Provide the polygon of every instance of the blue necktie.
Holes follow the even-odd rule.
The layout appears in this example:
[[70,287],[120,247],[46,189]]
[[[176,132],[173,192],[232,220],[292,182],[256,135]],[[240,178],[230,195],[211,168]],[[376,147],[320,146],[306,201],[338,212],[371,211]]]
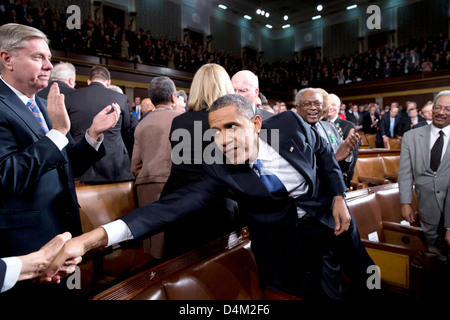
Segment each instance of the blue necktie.
[[260,175],[260,177],[262,181],[265,185],[271,194],[272,193],[276,193],[281,191],[286,190],[284,185],[281,181],[276,175],[269,171],[265,169],[260,160],[258,159],[254,165],[253,163],[253,167],[257,169]]
[[29,100],[26,106],[30,109],[40,124],[43,128],[45,132],[46,133],[50,132],[49,131],[46,123],[41,112],[40,111],[36,103],[33,99],[29,99]]

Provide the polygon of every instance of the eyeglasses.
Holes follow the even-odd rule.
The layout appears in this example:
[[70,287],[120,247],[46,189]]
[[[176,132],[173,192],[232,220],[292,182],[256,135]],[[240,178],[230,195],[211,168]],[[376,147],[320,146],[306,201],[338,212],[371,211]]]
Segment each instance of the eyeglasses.
[[439,111],[444,110],[445,113],[450,113],[450,106],[444,106],[438,105],[434,105],[433,108],[434,111],[441,112]]
[[300,104],[300,107],[305,108],[311,108],[313,106],[317,108],[321,107],[323,103],[317,100],[315,101],[308,101]]

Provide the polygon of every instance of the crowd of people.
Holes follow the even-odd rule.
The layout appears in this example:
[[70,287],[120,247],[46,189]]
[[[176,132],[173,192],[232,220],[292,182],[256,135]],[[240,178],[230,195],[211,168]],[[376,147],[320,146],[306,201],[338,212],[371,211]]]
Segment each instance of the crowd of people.
[[[167,254],[175,256],[232,230],[242,223],[248,225],[261,283],[305,299],[367,298],[377,294],[367,288],[367,269],[374,263],[365,250],[345,200],[357,158],[360,131],[376,133],[380,144],[388,137],[404,137],[406,151],[402,148],[401,157],[409,157],[412,161],[403,161],[399,174],[402,214],[406,220],[411,220],[412,187],[420,191],[417,204],[424,217],[424,233],[431,251],[437,255],[444,268],[448,268],[450,237],[449,179],[450,91],[440,92],[433,101],[418,109],[416,103],[409,101],[401,111],[397,103],[384,108],[376,104],[343,106],[338,96],[330,93],[317,82],[296,86],[295,107],[290,109],[281,101],[271,108],[263,94],[262,84],[267,83],[256,62],[220,63],[209,59],[191,70],[195,73],[188,96],[178,91],[169,77],[156,77],[149,83],[148,97],[135,99],[132,111],[128,105],[127,96],[112,86],[109,70],[102,66],[92,66],[86,88],[74,89],[75,68],[69,62],[52,66],[47,34],[32,26],[13,22],[0,27],[1,76],[0,81],[0,125],[2,137],[0,144],[1,205],[9,219],[3,218],[0,240],[9,245],[0,247],[0,297],[71,298],[68,288],[60,284],[88,250],[134,240],[148,241],[150,253],[158,258]],[[136,182],[139,207],[123,217],[86,233],[82,233],[75,187],[75,180],[92,185],[132,180]],[[431,155],[431,164],[422,165],[419,141]],[[75,32],[83,37],[83,30],[97,32],[97,23]],[[342,287],[343,273],[351,284],[348,293]],[[347,66],[359,64],[356,57],[343,60]],[[50,283],[44,287],[30,278]],[[297,64],[309,65],[305,57]],[[106,25],[98,28],[108,35]],[[138,31],[136,39],[142,40],[144,36]],[[17,1],[14,9],[21,12]]]
[[442,33],[436,36],[430,36],[426,39],[420,39],[389,48],[371,49],[363,52],[343,53],[334,57],[319,58],[303,55],[296,55],[291,59],[278,59],[274,61],[265,61],[262,56],[252,59],[221,50],[209,50],[199,43],[155,35],[149,30],[138,28],[135,32],[130,24],[125,30],[110,18],[106,18],[104,23],[97,22],[90,15],[81,23],[81,29],[68,30],[66,26],[67,14],[60,8],[51,9],[46,1],[42,7],[33,8],[32,1],[17,1],[13,4],[4,4],[1,13],[0,23],[16,22],[35,27],[43,31],[51,40],[50,46],[55,49],[94,55],[103,55],[134,62],[158,65],[194,73],[205,63],[215,63],[224,67],[230,76],[242,69],[250,70],[258,76],[262,90],[269,88],[280,90],[289,90],[310,87],[318,87],[330,89],[343,84],[422,73],[450,68],[450,49],[447,36]]

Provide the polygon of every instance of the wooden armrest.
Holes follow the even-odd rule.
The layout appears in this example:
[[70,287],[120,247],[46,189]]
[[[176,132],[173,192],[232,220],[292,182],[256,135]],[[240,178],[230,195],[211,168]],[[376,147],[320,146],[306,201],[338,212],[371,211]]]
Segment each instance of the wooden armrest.
[[387,221],[383,221],[383,228],[386,230],[390,230],[399,232],[407,234],[419,236],[423,234],[423,232],[422,228],[414,226],[403,225],[399,223]]
[[360,182],[352,181],[350,181],[350,187],[354,190],[360,189],[364,188],[364,184]]
[[386,176],[385,174],[385,179],[387,179],[394,182],[398,182],[398,174],[387,174]]
[[379,184],[386,184],[390,183],[390,181],[384,178],[374,177],[369,177],[359,176],[358,178],[360,182],[367,184],[370,182],[371,182]]

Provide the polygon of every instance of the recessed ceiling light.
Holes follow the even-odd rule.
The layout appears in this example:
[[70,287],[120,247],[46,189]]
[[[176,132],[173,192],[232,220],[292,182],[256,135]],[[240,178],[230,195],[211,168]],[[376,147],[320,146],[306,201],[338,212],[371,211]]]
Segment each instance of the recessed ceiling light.
[[268,29],[272,29],[274,27],[272,25],[268,24],[266,24],[266,26]]
[[226,8],[228,7],[222,4],[219,4],[218,7],[224,10],[228,9]]
[[288,20],[288,16],[286,14],[283,18],[285,21]]
[[261,15],[265,15],[265,11],[263,9],[261,12]]
[[257,9],[256,12],[257,14],[261,14],[261,9]]
[[270,16],[269,12],[266,12],[265,15],[266,19],[267,18]]
[[323,7],[323,6],[319,4],[316,9],[318,10],[316,11],[322,11]]
[[321,15],[317,15],[313,17],[312,16],[312,20],[316,20],[321,18]]
[[350,10],[357,8],[357,5],[355,4],[350,6],[349,6],[345,9]]
[[244,18],[248,20],[251,20],[252,18],[252,17],[248,15],[244,15]]

